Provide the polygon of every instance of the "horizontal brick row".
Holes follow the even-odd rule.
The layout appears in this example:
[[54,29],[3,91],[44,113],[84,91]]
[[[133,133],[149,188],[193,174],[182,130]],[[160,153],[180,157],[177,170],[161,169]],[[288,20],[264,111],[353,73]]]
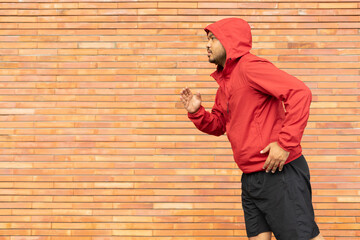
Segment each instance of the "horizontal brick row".
[[[3,67],[7,69],[29,69],[33,68],[46,69],[74,69],[78,68],[93,69],[109,69],[110,71],[114,68],[119,69],[125,69],[125,71],[130,71],[132,70],[127,68],[160,69],[195,69],[200,67],[205,69],[210,68],[207,63],[187,62],[182,62],[180,63],[164,61],[162,62],[145,62],[138,64],[131,62],[127,62],[123,63],[121,62],[115,63],[109,62],[99,63],[95,64],[91,62],[73,63],[74,62],[62,63],[40,62],[34,64],[33,62],[23,63],[17,63],[15,64],[11,62],[4,62],[0,64]],[[283,68],[295,68],[297,64],[299,69],[326,69],[323,62],[315,63],[290,62],[286,63],[277,63],[276,66]],[[356,69],[360,68],[360,62],[326,62],[326,66],[332,68],[337,66],[341,67],[345,69]],[[348,85],[358,86],[358,83],[352,83]],[[341,88],[348,88],[344,84]],[[39,88],[43,88],[40,85]]]
[[[21,29],[2,29],[0,36],[9,36],[14,37],[32,35],[39,35],[38,38],[44,37],[70,35],[80,36],[87,36],[91,37],[96,36],[105,37],[103,36],[119,35],[123,37],[129,36],[146,35],[154,35],[155,39],[159,35],[174,35],[180,37],[186,35],[193,37],[204,34],[203,29],[193,28],[194,29],[182,29],[180,33],[177,29],[110,29],[106,30],[100,29],[86,29],[88,30],[74,29],[69,30],[61,29],[54,30],[48,29],[44,30],[40,29],[27,30]],[[302,33],[307,35],[310,37],[315,37],[324,35],[328,36],[337,35],[358,35],[358,29],[340,29],[336,28],[330,29],[323,29],[302,29]],[[252,29],[253,37],[261,37],[262,35],[291,36],[295,36],[299,35],[298,30],[290,29],[278,29]],[[261,49],[265,51],[267,49]],[[312,51],[311,55],[314,55]]]
[[[176,42],[130,42],[132,43],[124,42],[103,42],[79,42],[81,43],[73,42],[57,42],[53,43],[49,42],[24,42],[20,43],[6,42],[2,42],[1,48],[12,49],[31,49],[35,48],[44,49],[84,49],[118,49],[119,52],[122,49],[140,49],[145,48],[157,50],[161,53],[161,49],[169,49],[169,51],[174,48],[187,48],[185,49],[194,48],[201,49],[205,52],[204,42],[188,42],[180,44]],[[265,46],[268,49],[290,49],[294,48],[299,49],[305,49],[320,48],[324,49],[343,48],[348,49],[355,48],[353,49],[359,48],[360,42],[342,42],[338,41],[338,42],[293,42],[289,43],[285,42],[260,42],[252,44],[255,50]],[[138,63],[140,67],[145,63]],[[206,66],[210,67],[210,64],[206,63]],[[167,68],[171,68],[170,64]]]
[[[150,69],[118,69],[114,68],[112,69],[51,69],[48,70],[44,69],[3,69],[2,72],[3,75],[37,75],[35,74],[44,75],[56,75],[61,73],[65,75],[86,75],[90,76],[97,75],[118,75],[124,74],[126,75],[131,74],[146,75],[150,74],[157,75],[184,75],[205,74],[205,71],[209,71],[210,69],[199,70],[194,68],[195,69],[160,69],[156,68]],[[283,69],[290,74],[299,76],[304,75],[322,74],[323,75],[337,75],[335,70],[326,68],[322,69],[312,68],[314,69],[300,69],[293,68],[289,69]],[[344,75],[358,75],[360,70],[355,68],[350,69],[342,68],[337,69],[344,73]],[[42,88],[46,88],[46,86],[39,83]],[[139,90],[134,89],[135,92],[139,92]]]
[[[179,19],[174,19],[173,22],[159,22],[155,25],[150,22],[141,22],[139,23],[135,20],[129,23],[119,22],[117,21],[125,21],[127,19],[115,21],[111,23],[101,22],[88,22],[80,23],[82,22],[56,23],[58,22],[50,23],[43,22],[31,23],[0,23],[0,27],[6,29],[79,29],[116,29],[120,28],[127,29],[135,28],[142,29],[154,29],[171,28],[175,29],[190,28],[202,28],[211,23],[210,20],[202,22],[178,22],[183,18],[181,15]],[[260,21],[251,23],[251,27],[255,29],[262,28],[287,29],[288,28],[306,29],[329,28],[359,28],[360,24],[359,22],[317,22],[315,26],[312,21],[306,22],[277,22],[273,21],[263,22]],[[213,20],[219,20],[225,16],[221,16]]]
[[[99,13],[100,17],[96,15],[82,16],[27,16],[18,17],[6,16],[0,17],[0,23],[16,23],[20,26],[24,23],[59,23],[66,22],[83,23],[91,24],[92,21],[100,24],[106,22],[116,22],[121,21],[132,22],[136,22],[140,21],[145,23],[154,21],[159,22],[167,22],[178,21],[184,16],[171,16],[174,15],[182,15],[181,12],[177,14],[177,10],[166,10],[154,9],[144,10],[138,9],[134,15],[164,15],[162,16],[146,16],[142,17],[140,16],[135,18],[131,16],[103,16]],[[262,22],[293,22],[297,23],[308,22],[355,22],[359,21],[359,16],[330,16],[326,15],[322,16],[314,15],[307,15],[307,11],[300,11],[301,16],[260,16],[250,16],[247,18],[250,23]],[[193,22],[197,21],[202,22],[207,21],[205,22],[211,21],[214,16],[191,16],[191,15],[182,20],[185,22]],[[360,14],[356,9],[351,11],[347,11],[348,14]],[[239,13],[235,14],[233,13],[230,15],[242,15],[245,13]],[[225,15],[229,14],[223,13]]]
[[222,1],[218,3],[209,1],[182,1],[170,2],[165,0],[161,1],[143,1],[134,3],[112,2],[95,1],[77,2],[76,3],[72,1],[66,2],[60,1],[55,3],[51,3],[50,0],[44,3],[35,1],[34,0],[29,2],[15,3],[7,2],[9,3],[0,3],[0,8],[13,9],[68,9],[87,8],[91,9],[93,8],[97,9],[138,8],[156,8],[154,9],[169,8],[212,8],[218,9],[225,8],[254,8],[261,9],[272,8],[270,9],[279,8],[296,8],[300,7],[305,8],[323,8],[327,9],[358,8],[360,4],[354,1],[346,2],[332,2],[328,0],[325,2],[317,1],[319,2],[310,2],[306,3],[301,1],[292,3],[279,1],[275,2],[248,2],[242,3],[227,1]]
[[[90,9],[85,7],[76,9],[63,9],[59,11],[57,10],[42,8],[38,8],[29,10],[23,9],[13,9],[10,5],[2,5],[0,12],[2,16],[38,16],[40,20],[42,16],[68,16],[73,15],[73,18],[77,20],[77,17],[86,16],[111,16],[115,15],[119,16],[140,15],[138,16],[147,15],[168,15],[191,15],[201,17],[199,16],[209,15],[213,16],[220,15],[236,16],[237,15],[248,15],[249,19],[256,19],[258,16],[253,16],[255,13],[265,17],[270,15],[273,16],[282,16],[287,17],[293,15],[301,15],[297,17],[317,15],[315,16],[332,16],[336,18],[340,18],[352,15],[356,16],[359,12],[359,9],[355,8],[337,8],[333,9],[329,8],[315,8],[308,5],[303,6],[299,9],[283,8],[271,8],[263,9],[256,8],[256,5],[251,6],[245,3],[240,3],[241,7],[236,9],[232,8],[210,8],[203,7],[203,9],[186,8],[182,8],[183,4],[178,8],[157,9],[155,3],[146,3],[134,2],[132,3],[124,3],[116,9],[105,9],[101,8],[97,9]],[[259,5],[264,6],[264,2],[256,4]],[[59,17],[59,21],[63,20]],[[57,21],[57,18],[52,20]],[[9,7],[5,10],[4,10],[7,6]]]

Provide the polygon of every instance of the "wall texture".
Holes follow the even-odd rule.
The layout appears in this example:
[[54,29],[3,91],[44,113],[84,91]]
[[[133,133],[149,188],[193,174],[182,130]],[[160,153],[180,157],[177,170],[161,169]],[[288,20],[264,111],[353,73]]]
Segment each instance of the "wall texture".
[[309,122],[302,143],[312,174],[313,200],[319,226],[327,240],[360,240],[360,126],[359,122],[360,38],[360,3],[356,0],[310,0],[184,1],[58,0],[2,0],[0,6],[0,240],[240,240],[246,237],[241,201],[240,172],[233,161],[231,149],[226,137],[207,136],[198,131],[188,119],[179,99],[179,91],[186,86],[203,93],[204,107],[211,109],[217,85],[209,75],[215,67],[207,62],[204,27],[217,20],[232,16],[245,18],[252,25],[254,47],[252,53],[271,60],[275,65],[302,80],[311,88],[314,95]]

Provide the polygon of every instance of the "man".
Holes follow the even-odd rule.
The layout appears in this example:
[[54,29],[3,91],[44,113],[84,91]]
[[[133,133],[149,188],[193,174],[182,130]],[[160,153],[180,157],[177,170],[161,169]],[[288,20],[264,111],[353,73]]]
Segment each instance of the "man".
[[199,92],[194,96],[189,88],[182,89],[181,98],[189,117],[198,129],[206,133],[219,136],[226,132],[232,147],[235,162],[243,172],[242,179],[242,203],[244,211],[247,234],[250,240],[270,240],[272,231],[277,240],[319,240],[323,239],[315,222],[312,201],[309,170],[305,159],[302,154],[300,143],[309,115],[309,110],[312,96],[308,87],[296,78],[279,69],[267,60],[249,53],[252,45],[252,39],[250,27],[246,21],[236,18],[227,18],[219,21],[205,28],[208,38],[207,48],[209,61],[217,65],[217,70],[211,75],[219,85],[216,95],[215,102],[211,112],[207,112],[201,104],[201,96]]

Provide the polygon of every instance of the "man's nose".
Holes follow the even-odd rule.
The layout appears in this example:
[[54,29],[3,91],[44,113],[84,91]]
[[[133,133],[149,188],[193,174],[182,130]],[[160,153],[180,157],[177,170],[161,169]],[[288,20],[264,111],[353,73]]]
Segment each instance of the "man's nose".
[[206,47],[208,49],[210,49],[211,45],[210,46],[210,41],[208,41]]

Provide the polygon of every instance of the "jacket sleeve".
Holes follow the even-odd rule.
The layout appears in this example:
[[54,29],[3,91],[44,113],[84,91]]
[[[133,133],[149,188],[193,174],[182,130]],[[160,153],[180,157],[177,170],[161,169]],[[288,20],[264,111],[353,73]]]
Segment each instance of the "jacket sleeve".
[[222,112],[221,112],[218,100],[218,97],[216,96],[214,105],[212,109],[211,113],[205,110],[206,109],[202,106],[201,105],[197,112],[193,113],[188,113],[189,118],[199,130],[205,133],[217,136],[223,135],[224,134],[226,130],[225,125],[225,120]]
[[271,63],[265,60],[252,60],[245,65],[244,72],[249,84],[252,88],[265,94],[273,96],[282,101],[283,101],[286,110],[283,125],[278,137],[278,143],[284,150],[288,151],[300,145],[301,139],[309,117],[309,113],[312,96],[310,89],[305,84],[295,77],[279,69]]

